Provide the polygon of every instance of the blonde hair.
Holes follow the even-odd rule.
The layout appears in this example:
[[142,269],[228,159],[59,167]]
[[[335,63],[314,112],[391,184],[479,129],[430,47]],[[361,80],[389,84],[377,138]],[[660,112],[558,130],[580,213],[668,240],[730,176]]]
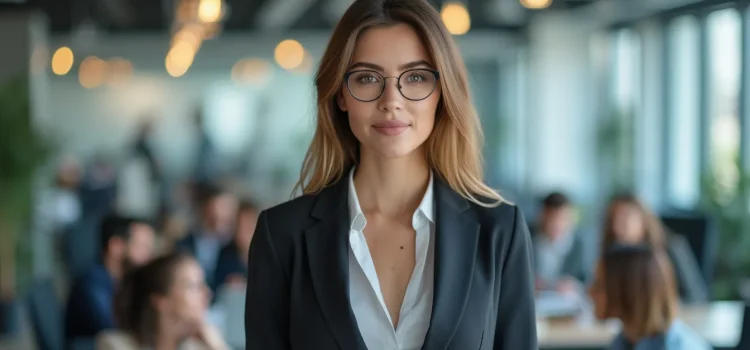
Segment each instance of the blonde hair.
[[437,11],[425,0],[357,0],[348,9],[336,27],[320,63],[315,79],[317,91],[317,124],[314,137],[305,157],[295,190],[301,189],[303,194],[316,194],[341,179],[348,170],[358,162],[359,143],[350,129],[346,112],[340,110],[335,100],[343,85],[343,78],[348,68],[359,35],[369,28],[403,23],[411,26],[419,35],[440,74],[442,96],[438,104],[434,129],[426,142],[427,160],[432,170],[447,183],[449,187],[463,197],[481,206],[490,207],[501,205],[505,201],[497,192],[485,184],[483,178],[482,149],[483,138],[479,118],[471,103],[466,68],[451,35],[445,27]]

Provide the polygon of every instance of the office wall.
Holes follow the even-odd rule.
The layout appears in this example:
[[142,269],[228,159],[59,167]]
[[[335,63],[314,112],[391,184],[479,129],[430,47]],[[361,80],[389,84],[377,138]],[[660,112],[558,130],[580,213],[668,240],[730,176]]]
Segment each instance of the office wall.
[[[284,187],[284,198],[288,197],[291,183],[297,176],[306,145],[312,135],[315,100],[312,73],[287,72],[275,66],[270,79],[262,86],[239,86],[230,80],[231,67],[240,58],[260,58],[271,62],[274,45],[282,38],[292,37],[300,41],[317,61],[323,51],[328,37],[328,33],[297,34],[229,36],[204,43],[188,74],[179,78],[171,78],[164,70],[164,52],[169,39],[159,35],[99,38],[84,47],[71,45],[79,61],[88,54],[103,58],[124,57],[134,62],[135,74],[128,82],[120,85],[86,89],[80,86],[75,69],[63,77],[53,76],[50,80],[50,109],[53,117],[43,126],[57,134],[64,151],[87,157],[100,153],[117,154],[132,140],[139,122],[146,113],[152,113],[158,118],[154,142],[157,153],[164,162],[168,174],[175,178],[183,177],[190,169],[196,144],[192,116],[197,105],[202,107],[220,149],[231,160],[245,163],[251,170],[256,188],[273,189]],[[476,66],[480,75],[488,65],[499,65],[511,58],[517,44],[516,39],[499,33],[478,33],[457,39],[469,67]],[[53,40],[53,48],[72,44],[68,37],[58,37]],[[487,89],[498,84],[474,88]],[[498,107],[491,112],[497,114]]]

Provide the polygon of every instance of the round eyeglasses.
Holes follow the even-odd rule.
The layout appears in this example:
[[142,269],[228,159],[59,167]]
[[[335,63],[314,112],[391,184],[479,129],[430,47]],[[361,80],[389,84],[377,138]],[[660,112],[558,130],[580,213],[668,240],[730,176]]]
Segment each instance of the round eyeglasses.
[[385,89],[385,83],[388,78],[393,78],[397,79],[397,87],[401,94],[407,99],[413,101],[423,100],[430,96],[435,89],[439,75],[438,71],[427,69],[411,69],[404,72],[397,77],[386,77],[376,71],[370,70],[364,70],[354,71],[346,73],[344,77],[347,88],[352,96],[356,99],[363,102],[369,102],[374,101],[381,97]]

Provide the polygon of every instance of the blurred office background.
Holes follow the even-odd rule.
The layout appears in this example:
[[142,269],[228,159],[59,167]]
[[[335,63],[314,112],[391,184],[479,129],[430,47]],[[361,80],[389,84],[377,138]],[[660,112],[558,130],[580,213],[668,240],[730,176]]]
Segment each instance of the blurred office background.
[[[209,181],[240,197],[250,197],[264,209],[289,199],[315,125],[313,74],[333,28],[351,0],[0,0],[0,110],[13,118],[0,124],[0,154],[25,168],[17,172],[0,163],[0,208],[26,207],[14,188],[32,188],[31,209],[5,209],[16,214],[0,231],[4,267],[0,314],[14,330],[6,337],[11,347],[59,349],[39,346],[45,327],[36,319],[59,319],[72,277],[96,260],[95,227],[107,208],[151,219],[159,237],[181,234],[193,221],[195,184]],[[750,9],[748,1],[703,0],[431,0],[456,38],[469,71],[473,96],[484,127],[486,180],[523,209],[533,227],[541,198],[552,191],[562,191],[573,201],[591,260],[596,256],[606,203],[613,194],[628,191],[637,195],[660,216],[666,226],[687,238],[712,298],[695,317],[697,328],[719,348],[734,349],[740,340],[744,299],[750,297]],[[572,327],[556,334],[552,323],[541,334],[562,336],[558,343],[548,338],[546,348],[598,346],[595,340],[609,337],[583,330],[578,341]],[[51,280],[60,301],[40,310],[26,307],[41,281]],[[21,311],[19,321],[10,315],[15,304]],[[64,240],[50,231],[65,228]],[[24,130],[27,117],[34,130]]]

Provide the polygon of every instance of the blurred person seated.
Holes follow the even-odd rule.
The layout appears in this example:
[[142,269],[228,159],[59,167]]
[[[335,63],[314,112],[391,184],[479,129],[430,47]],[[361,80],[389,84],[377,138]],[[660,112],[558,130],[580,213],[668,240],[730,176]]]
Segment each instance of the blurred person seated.
[[233,241],[224,246],[220,252],[213,281],[212,289],[215,293],[222,285],[239,285],[245,288],[248,269],[248,259],[249,249],[255,230],[259,213],[259,208],[251,202],[245,201],[241,203],[237,214],[235,235]]
[[198,195],[200,218],[195,228],[190,231],[187,236],[177,242],[175,249],[192,254],[198,261],[206,273],[207,282],[212,282],[220,251],[224,245],[231,241],[237,212],[238,201],[232,194],[228,193],[217,187],[210,185],[202,185],[197,189]]
[[96,337],[96,350],[136,350],[147,349],[170,350],[229,350],[219,330],[206,322],[208,302],[210,298],[210,292],[206,286],[203,270],[194,258],[182,253],[173,253],[158,258],[128,274],[115,297],[115,313],[119,330],[103,332]]
[[92,338],[102,330],[114,328],[115,324],[112,309],[112,301],[117,284],[128,270],[146,263],[151,259],[154,241],[154,232],[151,226],[146,222],[131,218],[116,216],[109,216],[103,220],[100,230],[101,256],[100,263],[92,267],[76,279],[72,287],[67,304],[65,318],[65,337],[68,342],[81,338]]
[[675,234],[667,234],[658,218],[641,202],[634,196],[630,194],[622,194],[613,198],[608,207],[604,225],[601,251],[606,251],[612,244],[645,244],[665,249],[675,269],[679,295],[683,303],[700,303],[708,301],[709,296],[708,287],[703,278],[695,257],[686,239],[682,236]]
[[536,284],[537,290],[551,290],[566,294],[576,294],[583,291],[582,285],[586,282],[588,272],[593,268],[585,260],[584,243],[580,236],[575,230],[575,216],[574,209],[570,201],[563,193],[554,192],[545,197],[542,204],[542,209],[538,227],[533,238]]
[[678,301],[672,267],[665,252],[660,248],[644,244],[634,245],[616,245],[611,246],[603,255],[596,270],[596,276],[589,292],[593,301],[596,317],[600,319],[618,318],[622,324],[622,331],[615,338],[609,349],[616,350],[708,350],[713,348],[691,329],[677,318],[678,310]]

